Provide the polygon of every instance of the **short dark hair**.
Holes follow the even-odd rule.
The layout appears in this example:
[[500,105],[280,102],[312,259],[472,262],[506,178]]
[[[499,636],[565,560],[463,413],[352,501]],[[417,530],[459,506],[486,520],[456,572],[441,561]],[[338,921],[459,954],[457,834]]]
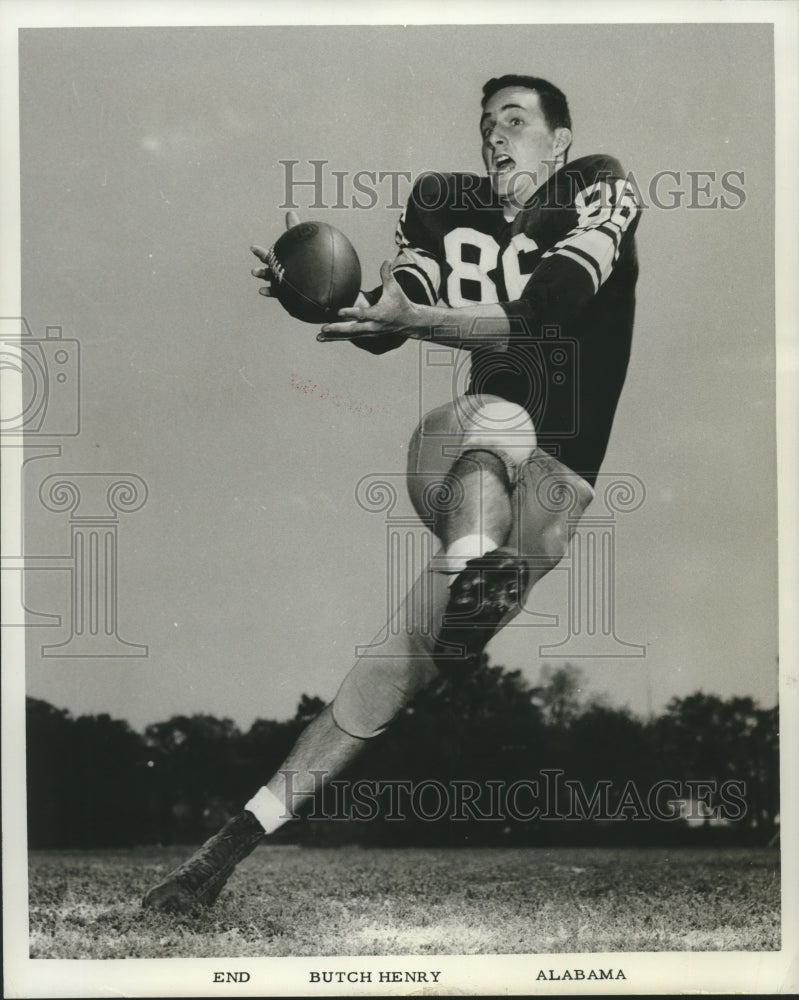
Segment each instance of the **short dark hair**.
[[497,92],[508,87],[521,87],[535,91],[539,97],[539,102],[547,125],[552,132],[561,127],[571,129],[571,118],[566,97],[562,91],[545,79],[523,75],[508,74],[497,78],[493,78],[484,84],[481,105],[484,108],[488,100]]

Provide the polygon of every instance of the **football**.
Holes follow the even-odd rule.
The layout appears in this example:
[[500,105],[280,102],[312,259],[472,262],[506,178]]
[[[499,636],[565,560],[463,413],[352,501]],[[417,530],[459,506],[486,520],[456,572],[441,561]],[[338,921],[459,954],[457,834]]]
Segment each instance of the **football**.
[[304,322],[317,324],[336,320],[339,308],[353,305],[360,290],[361,268],[356,251],[345,235],[333,226],[320,222],[304,222],[286,231],[268,251],[267,264],[271,272],[273,293],[290,315]]

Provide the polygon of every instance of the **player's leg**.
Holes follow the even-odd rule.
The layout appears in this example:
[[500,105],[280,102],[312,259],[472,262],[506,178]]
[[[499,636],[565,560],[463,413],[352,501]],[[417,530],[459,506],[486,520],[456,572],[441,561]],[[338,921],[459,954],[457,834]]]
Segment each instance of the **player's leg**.
[[436,663],[462,666],[464,657],[477,655],[512,609],[520,610],[520,596],[527,588],[527,565],[505,546],[512,528],[513,500],[519,467],[536,448],[536,434],[529,415],[519,406],[494,396],[465,396],[431,412],[421,422],[412,441],[409,456],[409,489],[419,516],[431,522],[445,549],[441,561],[450,573],[450,590],[439,632]]
[[476,656],[495,632],[499,621],[511,607],[519,608],[519,597],[525,586],[525,567],[509,553],[503,550],[511,530],[513,485],[510,480],[506,461],[494,452],[486,450],[470,450],[456,461],[450,472],[452,494],[460,492],[461,504],[438,519],[435,529],[444,549],[450,589],[445,613],[438,631],[439,641],[435,656],[439,666],[463,667],[463,656]]
[[278,771],[235,816],[188,860],[144,896],[143,906],[178,913],[214,902],[234,868],[267,835],[273,833],[313,796],[319,771],[327,781],[338,776],[365,746],[367,740],[381,733],[405,704],[438,675],[431,656],[434,642],[433,609],[443,609],[446,603],[447,576],[427,566],[395,614],[407,627],[398,629],[393,618],[388,627],[389,639],[374,657],[362,656],[342,684],[335,701],[307,727]]
[[307,804],[315,792],[318,772],[324,772],[324,782],[337,776],[356,758],[366,741],[342,730],[336,723],[329,705],[303,732],[278,772],[245,806],[243,811],[231,819],[190,858],[163,881],[148,891],[142,903],[146,907],[171,912],[186,912],[198,906],[209,905],[215,901],[237,864],[252,852],[265,836],[274,832]]
[[[350,734],[366,739],[382,733],[407,703],[439,676],[442,667],[463,667],[464,657],[481,648],[520,611],[533,585],[555,566],[565,554],[580,516],[593,497],[593,490],[586,481],[537,448],[515,469],[511,501],[511,528],[501,548],[468,561],[464,570],[451,576],[451,561],[444,550],[422,572],[386,630],[356,663],[342,683],[332,707],[335,722]],[[409,482],[413,502],[423,519],[433,523],[444,507],[459,506],[451,483],[447,486],[437,453],[413,457]],[[478,613],[467,616],[467,620],[448,625],[445,618],[452,613],[453,592],[460,593],[476,578],[473,588],[479,592]]]
[[458,458],[447,475],[447,490],[450,495],[458,496],[459,502],[448,509],[437,512],[434,522],[434,531],[441,541],[454,566],[477,553],[482,547],[496,548],[505,541],[511,529],[511,487],[505,462],[495,453],[485,449],[474,449]]
[[536,444],[535,433],[530,417],[521,407],[494,396],[462,396],[426,414],[415,431],[409,447],[408,466],[408,489],[417,514],[430,526],[441,541],[454,570],[462,569],[468,559],[502,545],[511,529],[511,496],[517,467],[532,451]]
[[512,527],[503,545],[492,552],[471,560],[451,584],[449,603],[440,636],[441,644],[450,651],[444,656],[439,652],[437,660],[440,666],[449,663],[457,667],[459,659],[451,654],[452,646],[463,647],[467,659],[481,651],[494,634],[510,622],[521,610],[534,585],[563,559],[582,514],[593,498],[593,489],[585,480],[550,455],[537,448],[520,466],[511,498],[512,512]]
[[[510,452],[483,434],[460,434],[460,418],[443,409],[413,441],[409,488],[416,509],[435,529],[445,543],[445,552],[423,571],[399,609],[376,656],[363,655],[344,680],[332,706],[309,725],[279,771],[226,826],[183,865],[145,896],[144,905],[159,909],[182,911],[214,901],[237,863],[249,854],[265,834],[273,832],[310,798],[316,786],[316,772],[323,772],[327,780],[336,777],[358,754],[367,740],[383,731],[401,709],[439,674],[434,661],[442,664],[442,616],[468,583],[479,596],[477,614],[472,614],[466,650],[481,646],[518,611],[530,586],[560,560],[577,520],[568,515],[590,503],[591,488],[559,463],[540,452],[532,453],[531,442],[511,438]],[[457,550],[458,543],[471,536],[484,551],[474,559]],[[571,504],[542,502],[543,495],[557,497],[572,497]],[[505,545],[496,552],[484,552],[499,540]],[[520,450],[530,459],[517,466]],[[455,652],[462,663],[463,649]]]
[[[333,705],[325,710],[307,727],[280,769],[226,825],[182,865],[144,895],[143,906],[160,910],[182,912],[214,902],[237,863],[249,854],[265,836],[276,831],[314,791],[316,778],[312,772],[323,772],[329,781],[357,756],[368,738],[378,735],[416,692],[430,683],[437,673],[431,657],[434,640],[432,609],[446,606],[446,577],[428,566],[395,615],[413,626],[401,630],[389,622],[389,641],[380,647],[377,657],[362,657],[345,678]],[[448,470],[442,465],[442,476]]]
[[474,613],[469,615],[468,641],[442,623],[452,609],[453,593],[462,594],[473,573],[468,567],[474,558],[492,563],[486,572],[479,570],[483,608],[489,602],[494,620],[520,608],[519,600],[526,580],[526,564],[510,551],[500,550],[499,556],[486,556],[519,534],[515,526],[515,484],[520,463],[532,453],[535,444],[528,415],[496,397],[470,398],[439,406],[424,417],[410,442],[408,466],[408,490],[417,513],[442,541],[442,550],[426,566],[387,626],[346,675],[333,704],[333,718],[344,731],[367,740],[386,730],[396,715],[437,677],[444,664],[462,665],[466,647],[486,642],[490,636],[482,619],[483,634],[476,636]]
[[331,706],[327,706],[305,729],[282,765],[265,787],[267,794],[265,807],[260,806],[261,791],[245,806],[258,817],[266,833],[270,833],[302,810],[310,803],[320,783],[325,784],[342,773],[358,756],[365,745],[365,741],[342,730],[335,722]]
[[245,806],[243,812],[231,820],[187,861],[145,895],[143,905],[160,910],[183,912],[197,906],[213,903],[237,863],[247,856],[264,836],[277,830],[314,792],[317,772],[323,772],[327,780],[338,776],[363,748],[366,740],[381,733],[405,704],[438,675],[432,659],[434,643],[434,613],[437,608],[439,620],[447,599],[447,576],[427,566],[395,614],[405,627],[397,628],[394,617],[387,628],[389,639],[374,657],[362,656],[344,680],[335,701],[308,726],[279,770]]

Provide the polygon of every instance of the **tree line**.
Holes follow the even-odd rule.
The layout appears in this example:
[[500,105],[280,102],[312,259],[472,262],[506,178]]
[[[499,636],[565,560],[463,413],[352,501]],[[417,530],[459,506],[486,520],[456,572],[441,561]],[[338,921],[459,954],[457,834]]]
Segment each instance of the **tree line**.
[[[318,798],[309,814],[279,831],[278,840],[320,844],[537,844],[774,843],[779,825],[778,709],[762,707],[750,697],[723,698],[701,692],[671,700],[660,715],[645,718],[597,699],[585,701],[580,693],[580,672],[576,667],[544,668],[540,685],[531,685],[520,672],[491,664],[485,654],[476,669],[447,676],[408,707],[385,734],[370,743],[352,771]],[[199,842],[217,829],[279,767],[302,729],[325,706],[321,699],[304,694],[292,720],[258,719],[244,732],[229,719],[203,714],[177,715],[137,733],[126,722],[104,714],[75,716],[40,699],[27,698],[28,837],[30,847],[102,847]]]

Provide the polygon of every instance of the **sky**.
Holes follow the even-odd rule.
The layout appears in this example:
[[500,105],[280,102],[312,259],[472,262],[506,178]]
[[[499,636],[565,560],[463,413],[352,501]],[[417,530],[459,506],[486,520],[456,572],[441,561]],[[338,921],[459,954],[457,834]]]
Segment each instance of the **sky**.
[[[257,294],[248,245],[272,243],[282,232],[288,161],[296,161],[294,178],[311,179],[314,160],[323,161],[324,201],[336,204],[338,170],[347,207],[311,208],[311,187],[294,188],[299,215],[338,225],[358,248],[368,288],[393,248],[393,233],[409,179],[425,170],[482,170],[477,126],[482,83],[505,72],[532,73],[555,81],[569,96],[575,135],[572,156],[609,152],[633,172],[647,204],[637,235],[641,268],[633,355],[603,472],[640,484],[640,504],[613,520],[615,643],[587,642],[581,658],[561,656],[568,633],[568,562],[535,588],[528,614],[489,645],[491,659],[538,681],[543,665],[579,664],[585,693],[645,714],[696,690],[776,702],[778,653],[775,401],[772,29],[767,25],[595,25],[28,29],[20,33],[22,310],[36,339],[54,325],[79,346],[79,435],[39,437],[61,453],[28,460],[24,473],[26,553],[44,557],[24,597],[29,610],[62,617],[62,625],[28,628],[27,692],[75,713],[106,712],[139,728],[174,714],[214,713],[247,728],[255,718],[289,718],[303,692],[331,699],[353,660],[354,646],[369,644],[387,618],[388,530],[414,531],[402,483],[408,441],[421,413],[451,395],[452,368],[434,364],[420,344],[375,359],[346,344],[317,344],[314,327],[299,323]],[[118,516],[118,636],[147,648],[147,656],[42,656],[42,647],[69,638],[69,513],[45,509],[39,488],[56,473],[95,486],[128,474],[147,484],[145,504]],[[392,522],[357,502],[358,483],[381,474],[399,489]],[[376,205],[352,207],[356,171],[395,172],[399,202],[389,180],[376,184]],[[67,418],[73,395],[56,399]]]

